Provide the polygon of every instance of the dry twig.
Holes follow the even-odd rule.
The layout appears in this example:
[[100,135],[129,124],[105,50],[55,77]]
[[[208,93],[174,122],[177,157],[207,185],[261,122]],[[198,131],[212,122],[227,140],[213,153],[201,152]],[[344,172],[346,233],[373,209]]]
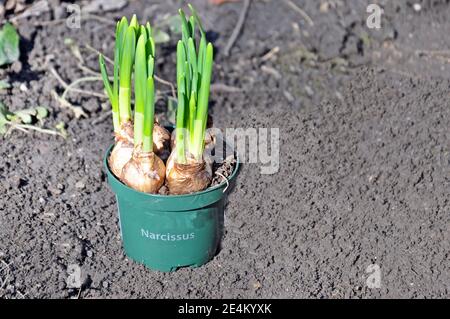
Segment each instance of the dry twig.
[[238,23],[236,25],[231,36],[230,37],[224,50],[224,54],[225,56],[229,56],[231,50],[240,33],[245,21],[250,4],[251,0],[245,0],[243,8],[239,17]]
[[289,7],[298,13],[307,21],[310,26],[314,26],[314,22],[306,12],[295,4],[295,3],[290,0],[283,0]]

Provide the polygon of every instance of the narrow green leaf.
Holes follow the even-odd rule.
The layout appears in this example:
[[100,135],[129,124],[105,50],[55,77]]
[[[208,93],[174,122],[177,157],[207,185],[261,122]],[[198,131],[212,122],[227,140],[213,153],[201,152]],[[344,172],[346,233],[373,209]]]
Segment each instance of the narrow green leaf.
[[195,74],[198,72],[197,63],[197,59],[194,41],[192,38],[189,38],[188,43],[188,53],[189,58],[188,61],[192,68],[192,73]]
[[145,28],[146,26],[147,34],[148,38],[151,38],[153,34],[151,26],[149,22],[147,22]]
[[172,97],[168,97],[168,103],[167,108],[165,113],[166,115],[166,117],[169,123],[175,125],[176,119],[177,101],[176,99]]
[[155,43],[153,38],[150,38],[148,42],[149,43],[150,51],[149,49],[150,54],[154,57],[156,56],[156,48]]
[[198,58],[198,62],[197,64],[198,68],[198,72],[200,75],[201,76],[203,72],[203,64],[206,48],[206,37],[203,35],[202,34],[199,46]]
[[198,90],[200,86],[199,76],[198,72],[194,72],[193,75],[192,82],[191,93],[191,97],[194,96],[195,96],[196,99],[198,99]]
[[148,36],[147,30],[145,26],[141,25],[139,28],[139,32],[137,38],[138,40],[141,35],[145,36],[145,42],[147,42]]
[[185,14],[183,10],[179,8],[179,12],[182,24],[182,38],[183,42],[187,48],[189,36],[190,38],[191,36],[189,26],[187,22]]
[[114,95],[109,79],[106,68],[106,66],[103,55],[101,53],[99,56],[99,64],[101,72],[102,78],[104,85],[106,91],[111,103],[113,107],[114,101]]
[[188,4],[188,6],[191,11],[191,12],[195,19],[202,36],[203,37],[205,33],[202,25],[201,22],[200,18],[195,9],[191,4]]
[[188,125],[190,145],[193,145],[194,139],[193,141],[194,131],[194,126],[196,115],[196,101],[195,94],[192,92],[189,103],[189,121]]
[[154,58],[151,56],[148,57],[147,73],[148,77],[153,77],[154,75]]
[[136,30],[139,30],[139,25],[138,20],[136,15],[135,13],[132,17],[131,21],[130,22],[130,27],[132,27]]
[[[99,63],[103,81],[105,89],[110,100],[111,105],[112,109],[113,122],[114,132],[118,132],[120,129],[119,107],[118,104],[118,92],[111,88],[110,82],[109,80],[103,55],[99,54]],[[114,69],[115,74],[114,77],[114,85],[118,85],[118,72],[118,68],[115,62]],[[117,73],[117,81],[116,78],[116,71]]]
[[213,55],[213,48],[211,43],[207,44],[205,59],[203,67],[203,72],[201,78],[201,86],[200,88],[197,108],[196,121],[201,124],[201,132],[196,132],[197,139],[195,142],[194,156],[198,157],[203,153],[204,141],[204,135],[206,127],[207,118],[208,110],[208,102],[209,98],[211,77],[212,73]]
[[189,29],[191,37],[195,38],[195,17],[193,16],[192,15],[189,19]]
[[116,33],[116,37],[115,50],[117,54],[117,60],[115,56],[115,62],[117,61],[119,66],[120,66],[123,51],[124,43],[126,32],[129,26],[128,21],[126,17],[123,17],[120,22]]
[[177,46],[177,82],[178,90],[185,86],[184,80],[182,81],[181,82],[181,77],[184,73],[185,71],[184,64],[186,60],[186,55],[184,46],[183,42],[179,39]]
[[113,88],[114,98],[116,101],[116,105],[118,100],[119,90],[119,69],[121,62],[122,57],[124,40],[127,28],[128,28],[128,21],[126,17],[123,17],[117,26],[116,31],[114,59],[114,65]]
[[154,116],[155,92],[154,86],[154,82],[153,77],[149,77],[146,82],[147,86],[147,93],[148,91],[145,109],[144,124],[143,152],[149,152],[153,151],[153,138]]
[[135,83],[135,91],[134,134],[134,140],[135,146],[141,145],[143,136],[144,126],[144,116],[146,104],[147,92],[147,65],[146,42],[146,35],[144,32],[139,38],[136,49],[135,62],[135,73],[134,77]]
[[[182,94],[179,89],[178,94],[178,104],[176,118],[176,147],[177,151],[176,156],[176,161],[179,163],[185,163],[185,112],[186,114],[185,105],[185,97],[183,93]],[[184,81],[184,76],[182,76],[180,80]]]
[[126,33],[124,43],[123,54],[121,63],[120,68],[120,76],[119,103],[120,121],[122,123],[131,119],[131,79],[133,63],[134,63],[136,43],[136,38],[135,27],[129,26]]
[[185,64],[185,68],[184,75],[185,73],[186,90],[186,94],[189,101],[189,95],[191,92],[191,72],[189,63],[186,60]]
[[120,87],[130,88],[132,68],[135,55],[136,40],[135,29],[130,26],[127,30],[124,41],[123,55],[120,67]]
[[211,43],[208,43],[206,50],[206,54],[203,68],[203,72],[201,80],[201,85],[199,95],[198,107],[197,118],[199,120],[204,120],[206,123],[208,108],[208,102],[210,90],[210,86],[212,73],[213,55],[213,47]]

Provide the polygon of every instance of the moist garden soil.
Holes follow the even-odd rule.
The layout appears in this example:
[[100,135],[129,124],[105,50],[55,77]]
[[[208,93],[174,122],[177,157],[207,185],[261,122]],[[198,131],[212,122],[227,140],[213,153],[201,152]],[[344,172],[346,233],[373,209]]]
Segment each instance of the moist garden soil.
[[[216,127],[280,128],[280,171],[272,175],[261,175],[259,164],[244,164],[226,207],[223,247],[211,262],[197,269],[184,268],[174,273],[153,272],[127,259],[121,247],[115,197],[108,187],[102,165],[104,152],[114,140],[106,100],[72,93],[67,97],[73,104],[82,106],[89,117],[76,120],[69,109],[63,108],[52,96],[52,89],[61,94],[63,88],[50,72],[53,67],[68,83],[85,75],[66,39],[72,39],[79,48],[85,65],[97,71],[97,56],[82,46],[87,43],[112,56],[113,27],[104,20],[88,19],[82,21],[81,29],[68,29],[64,23],[48,24],[41,22],[63,17],[65,2],[51,1],[51,11],[19,22],[18,28],[22,38],[21,62],[0,70],[0,77],[9,79],[14,87],[0,92],[0,100],[12,110],[41,105],[48,106],[52,112],[43,124],[50,129],[61,121],[66,124],[67,138],[15,131],[9,137],[0,137],[0,298],[67,297],[179,298],[238,297],[294,298],[389,297],[449,297],[450,278],[449,197],[450,116],[449,101],[449,57],[444,50],[450,47],[449,1],[379,1],[384,7],[381,30],[369,30],[366,25],[368,1],[293,1],[312,18],[313,25],[282,1],[253,1],[243,29],[228,57],[222,53],[242,9],[242,3],[232,3],[217,7],[200,0],[192,1],[204,18],[209,37],[217,49],[214,81],[217,85],[211,95],[211,110]],[[177,1],[153,1],[147,5],[134,1],[120,11],[101,13],[102,17],[111,20],[137,12],[140,19],[156,20],[168,13],[176,13]],[[173,35],[170,42],[158,47],[158,75],[171,81],[175,79],[175,45],[178,35]],[[371,288],[366,282],[373,272],[371,265],[380,266],[380,288]],[[102,92],[102,82],[83,84],[84,89]],[[81,271],[80,282],[72,282],[77,270]],[[164,99],[159,102],[157,111],[163,112],[165,105]],[[169,90],[160,84],[160,91]]]

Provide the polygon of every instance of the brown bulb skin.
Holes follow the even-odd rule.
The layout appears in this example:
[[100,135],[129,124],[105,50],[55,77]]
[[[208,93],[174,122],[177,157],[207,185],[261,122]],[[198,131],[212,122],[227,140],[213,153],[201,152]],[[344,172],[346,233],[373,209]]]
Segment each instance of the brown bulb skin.
[[187,162],[184,164],[176,163],[175,158],[176,150],[174,150],[167,161],[166,174],[166,179],[170,194],[175,195],[188,194],[204,190],[210,185],[212,178],[212,166],[210,160],[203,158],[200,162],[189,155],[187,157]]
[[132,156],[133,152],[133,126],[131,122],[127,122],[123,123],[119,132],[115,134],[116,143],[111,152],[108,162],[110,168],[113,173],[117,178],[122,179],[122,170],[125,164],[129,162]]
[[165,177],[165,166],[163,161],[153,152],[145,153],[135,150],[131,159],[124,167],[122,171],[122,181],[128,186],[138,191],[148,193],[156,194],[164,183]]
[[[122,124],[119,132],[115,134],[116,144],[111,152],[108,162],[111,170],[117,178],[122,179],[122,170],[126,163],[127,163],[131,160],[134,148],[134,138],[133,125],[131,121],[129,121]],[[170,133],[157,122],[155,122],[153,132],[153,148],[155,152],[161,159],[166,160],[170,154],[169,146],[170,148]]]
[[164,160],[167,160],[170,154],[170,149],[169,151],[170,143],[171,136],[169,132],[169,131],[162,126],[155,122],[153,130],[153,149],[156,154]]

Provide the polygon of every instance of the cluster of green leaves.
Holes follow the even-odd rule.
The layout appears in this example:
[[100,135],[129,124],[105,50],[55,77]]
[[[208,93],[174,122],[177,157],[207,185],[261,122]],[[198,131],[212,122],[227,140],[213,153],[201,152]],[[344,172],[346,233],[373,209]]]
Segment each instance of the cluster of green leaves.
[[0,134],[5,134],[7,131],[6,125],[9,124],[13,125],[16,124],[31,124],[37,121],[41,121],[48,116],[48,111],[46,107],[40,106],[34,108],[30,108],[13,112],[9,111],[4,104],[0,102]]
[[154,86],[155,42],[152,35],[153,31],[149,23],[145,25],[139,25],[136,15],[134,15],[129,24],[127,18],[123,17],[116,27],[116,36],[114,60],[114,68],[113,85],[111,86],[107,72],[105,62],[102,55],[99,56],[100,67],[104,84],[112,106],[114,128],[115,132],[119,131],[122,124],[131,120],[131,92],[133,69],[134,67],[134,92],[135,97],[134,120],[134,140],[136,146],[142,146],[143,152],[151,152],[153,146],[152,137],[154,121],[154,114],[155,92]]
[[0,30],[0,66],[12,63],[18,60],[20,55],[19,46],[19,36],[16,30],[10,23],[6,23]]
[[131,120],[131,93],[133,68],[135,60],[136,49],[137,43],[142,35],[146,38],[145,44],[146,50],[153,59],[155,52],[155,44],[152,35],[152,29],[149,23],[145,25],[139,25],[136,15],[134,15],[129,23],[125,16],[117,23],[116,32],[114,58],[114,63],[113,84],[110,83],[103,55],[99,55],[99,62],[105,88],[112,106],[114,129],[117,133],[120,129],[120,125]]
[[[195,158],[200,159],[202,155],[204,147],[204,138],[206,127],[208,112],[208,104],[213,61],[213,47],[211,43],[207,43],[205,33],[198,15],[193,7],[189,5],[192,15],[190,18],[186,18],[185,13],[180,8],[179,13],[181,20],[182,39],[177,43],[177,76],[178,98],[178,105],[176,121],[177,162],[182,163],[186,162],[186,150],[190,152]],[[198,44],[195,35],[197,26],[201,36]]]
[[142,145],[143,152],[148,152],[152,151],[153,145],[154,106],[155,102],[154,74],[155,56],[155,46],[150,26],[148,23],[146,28],[141,26],[141,31],[137,43],[135,59],[135,96],[134,131],[134,141],[137,146]]

